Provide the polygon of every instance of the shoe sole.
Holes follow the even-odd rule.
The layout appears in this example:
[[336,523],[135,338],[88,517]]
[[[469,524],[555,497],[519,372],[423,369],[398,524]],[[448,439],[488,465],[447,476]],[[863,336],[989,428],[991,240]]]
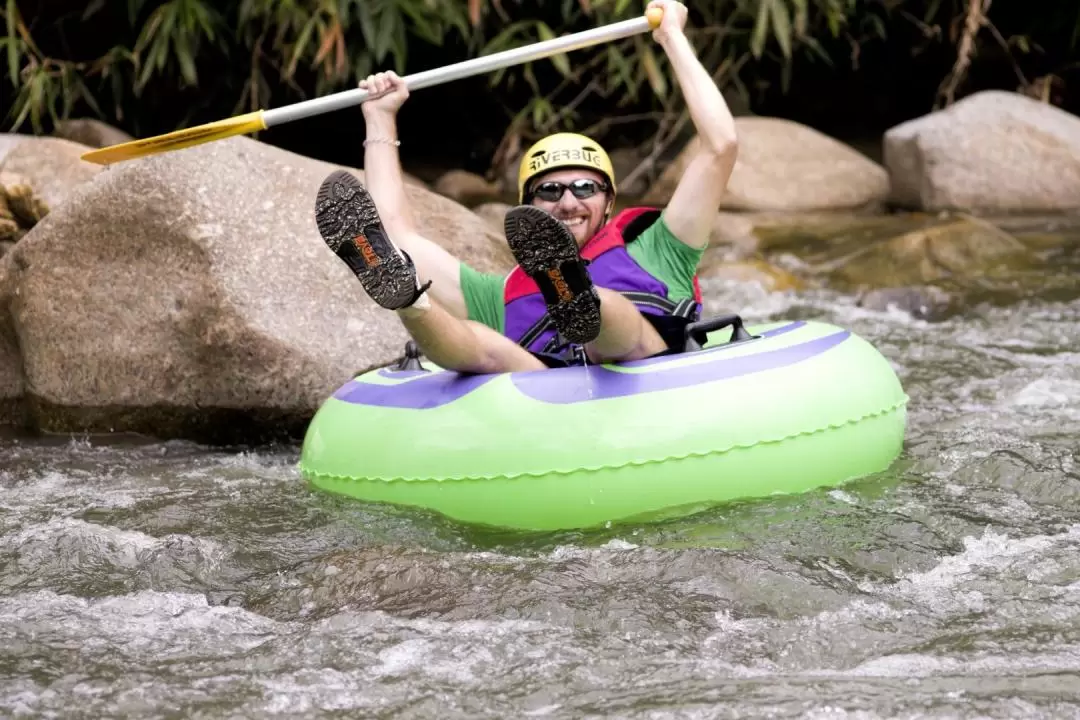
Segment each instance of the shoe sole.
[[414,299],[417,292],[415,270],[411,263],[388,237],[381,223],[374,201],[358,179],[348,172],[339,170],[330,174],[320,186],[315,203],[315,218],[319,232],[327,246],[348,266],[359,280],[369,296],[380,306],[389,309],[398,309],[407,305]]
[[578,344],[585,344],[595,339],[600,331],[601,321],[599,296],[592,282],[573,236],[565,225],[544,211],[534,206],[518,206],[508,211],[504,221],[504,228],[511,251],[524,272],[537,283],[546,302],[549,316],[565,340]]

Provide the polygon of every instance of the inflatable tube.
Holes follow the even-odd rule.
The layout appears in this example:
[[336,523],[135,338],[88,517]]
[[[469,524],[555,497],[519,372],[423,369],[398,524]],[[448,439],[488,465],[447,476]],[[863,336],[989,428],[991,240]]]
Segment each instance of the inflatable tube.
[[384,368],[360,375],[339,388],[317,412],[308,429],[301,453],[300,472],[314,487],[359,499],[423,507],[464,522],[531,530],[566,529],[684,514],[725,501],[837,485],[887,468],[900,453],[905,431],[907,398],[892,367],[873,346],[847,330],[826,323],[794,321],[747,328],[754,337],[731,343],[732,330],[710,332],[704,349],[620,364],[483,375],[451,373],[424,362],[425,370]]

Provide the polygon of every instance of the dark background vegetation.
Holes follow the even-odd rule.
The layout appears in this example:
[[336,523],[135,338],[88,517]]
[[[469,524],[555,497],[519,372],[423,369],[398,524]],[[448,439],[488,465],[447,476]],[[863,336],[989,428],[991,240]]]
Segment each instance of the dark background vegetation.
[[[64,117],[96,117],[142,138],[256,109],[274,107],[352,87],[369,72],[390,68],[406,74],[639,15],[645,3],[623,0],[94,0],[0,0],[3,15],[0,84],[4,131],[47,133]],[[688,0],[690,38],[738,114],[749,112],[798,120],[874,154],[883,130],[982,89],[1018,90],[1076,113],[1080,110],[1080,3],[1070,0]],[[659,158],[674,151],[692,129],[660,48],[646,35],[495,73],[416,91],[401,114],[402,154],[407,166],[460,167],[482,173],[495,172],[521,145],[558,128],[589,132],[610,147],[633,147]],[[313,157],[360,167],[363,123],[358,107],[277,127],[260,135],[261,140]]]

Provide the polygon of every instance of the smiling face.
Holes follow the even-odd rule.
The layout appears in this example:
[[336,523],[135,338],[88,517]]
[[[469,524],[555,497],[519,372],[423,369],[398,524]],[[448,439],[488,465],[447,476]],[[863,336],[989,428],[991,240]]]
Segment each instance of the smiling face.
[[[597,232],[604,223],[612,201],[610,192],[602,174],[588,169],[567,168],[552,171],[539,176],[529,184],[532,195],[530,203],[546,211],[565,224],[571,232],[580,248]],[[559,183],[568,186],[579,180],[589,180],[599,184],[600,189],[590,197],[578,198],[567,187],[556,201],[537,196],[536,192],[546,183]]]

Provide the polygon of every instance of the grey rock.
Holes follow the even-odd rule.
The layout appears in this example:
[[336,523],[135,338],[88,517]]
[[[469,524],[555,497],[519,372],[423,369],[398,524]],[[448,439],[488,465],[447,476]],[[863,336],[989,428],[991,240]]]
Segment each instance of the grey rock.
[[884,136],[884,162],[891,178],[891,202],[897,206],[931,211],[956,210],[984,213],[1059,212],[1080,209],[1080,119],[1060,109],[1021,94],[1001,91],[985,91],[969,96],[947,108],[890,128]]
[[[20,365],[27,402],[36,428],[49,431],[129,431],[214,442],[298,438],[322,401],[355,372],[383,365],[400,356],[407,336],[394,314],[375,307],[346,266],[322,243],[313,218],[314,199],[321,180],[337,166],[296,155],[243,136],[111,166],[76,190],[0,260],[0,353],[17,346],[19,362],[6,361],[7,371]],[[482,271],[505,266],[506,244],[469,210],[420,187],[408,187],[421,229]],[[20,390],[10,376],[3,385],[9,395]]]

